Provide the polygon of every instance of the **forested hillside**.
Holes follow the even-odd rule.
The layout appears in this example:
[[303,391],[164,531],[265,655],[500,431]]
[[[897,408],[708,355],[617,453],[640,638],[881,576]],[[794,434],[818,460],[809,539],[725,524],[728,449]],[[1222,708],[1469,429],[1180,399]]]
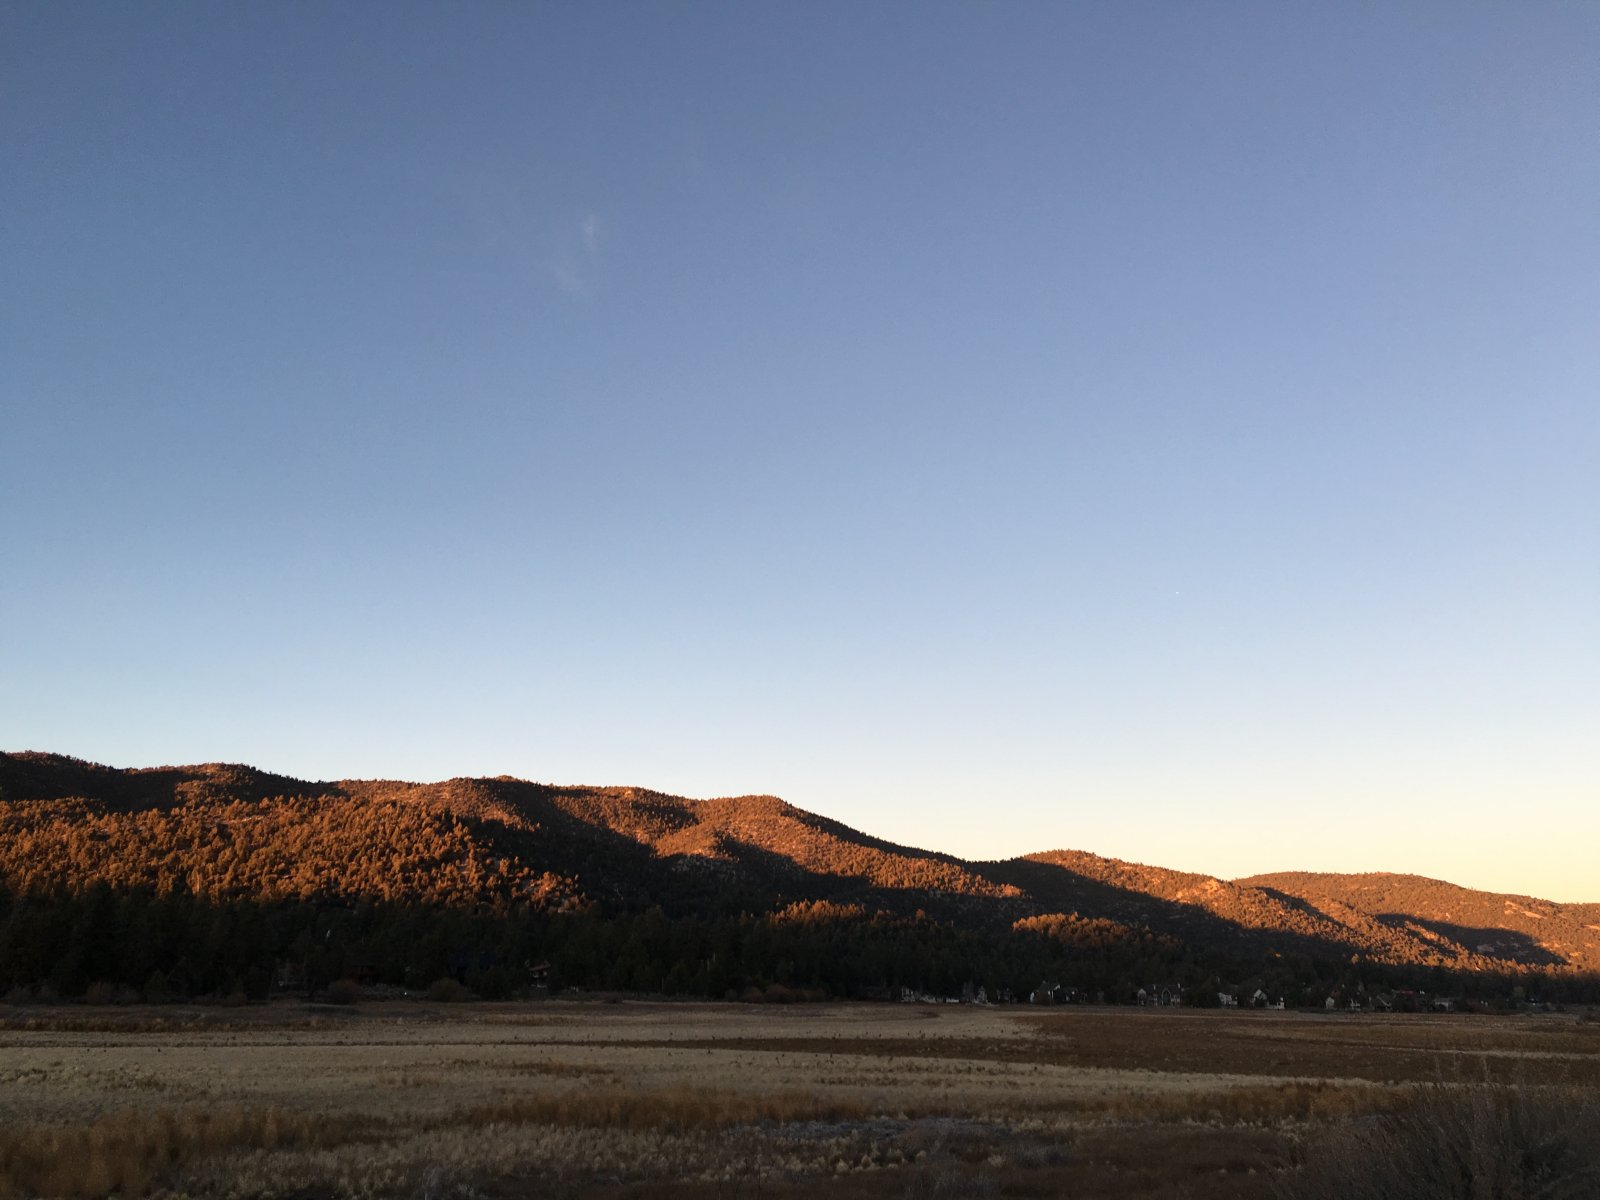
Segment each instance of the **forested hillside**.
[[548,962],[556,979],[587,986],[717,995],[775,988],[838,995],[981,986],[1022,995],[1042,982],[1121,1000],[1162,978],[1188,983],[1201,996],[1245,983],[1308,1000],[1328,991],[1471,978],[1489,995],[1517,980],[1578,994],[1600,958],[1600,908],[1480,894],[1409,877],[1270,876],[1236,883],[1063,850],[989,863],[891,844],[765,796],[696,801],[632,787],[560,787],[502,777],[423,784],[393,781],[306,782],[230,764],[119,770],[47,753],[0,753],[0,987],[47,988],[70,995],[97,981],[128,988],[262,992],[273,975],[311,981],[349,974],[405,986],[471,973],[479,990],[515,990],[534,964]]
[[1257,876],[1238,882],[1271,893],[1311,911],[1356,911],[1370,914],[1386,926],[1440,944],[1461,946],[1484,958],[1600,970],[1600,903],[1561,904],[1528,896],[1482,892],[1415,875],[1385,873],[1331,874],[1289,872]]

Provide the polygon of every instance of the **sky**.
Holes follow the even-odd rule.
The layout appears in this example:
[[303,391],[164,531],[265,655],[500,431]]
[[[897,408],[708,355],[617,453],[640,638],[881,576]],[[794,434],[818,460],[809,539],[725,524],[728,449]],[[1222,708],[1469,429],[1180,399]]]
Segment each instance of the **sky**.
[[499,775],[713,796],[768,792],[881,837],[980,859],[1065,847],[1229,877],[1271,870],[1404,871],[1561,900],[1600,901],[1600,13],[1594,4],[1030,3],[7,3],[0,21],[0,750],[45,749],[124,767],[229,760],[310,779]]

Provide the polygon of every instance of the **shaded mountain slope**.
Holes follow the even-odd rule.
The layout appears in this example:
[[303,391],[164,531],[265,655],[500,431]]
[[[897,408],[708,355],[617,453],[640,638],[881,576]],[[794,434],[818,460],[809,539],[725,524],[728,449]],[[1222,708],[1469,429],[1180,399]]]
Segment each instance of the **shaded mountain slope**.
[[632,787],[561,787],[502,777],[419,783],[374,780],[311,783],[227,763],[121,771],[49,753],[0,754],[0,883],[14,891],[77,890],[94,883],[219,898],[410,902],[478,908],[599,906],[637,912],[658,904],[670,915],[780,911],[790,904],[822,901],[905,916],[920,912],[974,931],[1001,931],[1030,918],[1065,913],[1176,937],[1199,952],[1300,955],[1321,959],[1493,970],[1522,965],[1600,967],[1600,905],[1563,906],[1525,897],[1496,896],[1404,876],[1271,875],[1236,881],[1122,862],[1079,851],[1054,851],[1001,862],[977,862],[886,842],[767,796],[692,800]]
[[1053,851],[994,866],[991,873],[1020,887],[1037,905],[1095,913],[1169,932],[1198,945],[1229,945],[1322,957],[1358,955],[1376,962],[1417,964],[1471,970],[1494,970],[1508,961],[1558,966],[1558,955],[1525,948],[1523,954],[1499,953],[1442,936],[1427,927],[1393,923],[1356,905],[1330,898],[1319,906],[1284,891],[1197,874],[1129,863],[1076,851]]
[[1588,970],[1600,970],[1600,904],[1562,904],[1527,896],[1483,892],[1420,876],[1388,873],[1346,874],[1283,872],[1238,879],[1237,884],[1277,895],[1317,913],[1361,912],[1397,934],[1439,944],[1459,946],[1476,956],[1539,965],[1566,963]]

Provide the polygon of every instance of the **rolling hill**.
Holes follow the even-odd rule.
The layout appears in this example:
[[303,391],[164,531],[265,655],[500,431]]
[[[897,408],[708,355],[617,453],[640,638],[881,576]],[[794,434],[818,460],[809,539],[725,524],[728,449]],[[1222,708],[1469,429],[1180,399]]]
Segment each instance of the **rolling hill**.
[[95,884],[224,900],[422,903],[476,909],[643,911],[657,905],[669,916],[776,912],[790,905],[820,903],[900,916],[920,914],[978,933],[999,933],[1048,914],[1070,914],[1164,934],[1200,951],[1308,957],[1477,971],[1529,968],[1600,970],[1600,905],[1561,905],[1534,898],[1483,893],[1413,876],[1276,874],[1231,881],[1062,850],[982,863],[883,841],[767,796],[691,800],[639,788],[555,786],[503,777],[420,783],[385,781],[306,782],[228,763],[118,770],[53,753],[0,753],[0,881],[14,894],[80,890]]
[[1587,970],[1600,970],[1600,903],[1562,904],[1527,896],[1477,891],[1421,876],[1389,873],[1335,874],[1286,872],[1251,877],[1238,883],[1274,895],[1309,912],[1336,914],[1363,913],[1390,930],[1441,945],[1459,947],[1479,957],[1539,965],[1568,965]]

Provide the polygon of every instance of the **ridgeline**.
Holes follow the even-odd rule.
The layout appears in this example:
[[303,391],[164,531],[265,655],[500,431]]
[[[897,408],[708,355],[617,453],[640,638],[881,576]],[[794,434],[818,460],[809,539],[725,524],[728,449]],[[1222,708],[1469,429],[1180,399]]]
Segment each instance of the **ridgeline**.
[[1414,876],[1280,874],[1230,881],[1060,850],[992,863],[887,843],[765,795],[695,801],[638,788],[555,786],[502,777],[423,784],[393,781],[305,782],[233,764],[117,770],[62,755],[0,753],[0,993],[266,996],[275,984],[310,990],[344,977],[414,989],[451,977],[486,995],[514,995],[531,984],[726,998],[881,997],[913,992],[1024,998],[1047,983],[1058,997],[1131,1002],[1140,988],[1170,981],[1195,1002],[1226,992],[1321,1005],[1328,996],[1447,994],[1500,1004],[1512,996],[1599,1000],[1600,907],[1484,893]]

